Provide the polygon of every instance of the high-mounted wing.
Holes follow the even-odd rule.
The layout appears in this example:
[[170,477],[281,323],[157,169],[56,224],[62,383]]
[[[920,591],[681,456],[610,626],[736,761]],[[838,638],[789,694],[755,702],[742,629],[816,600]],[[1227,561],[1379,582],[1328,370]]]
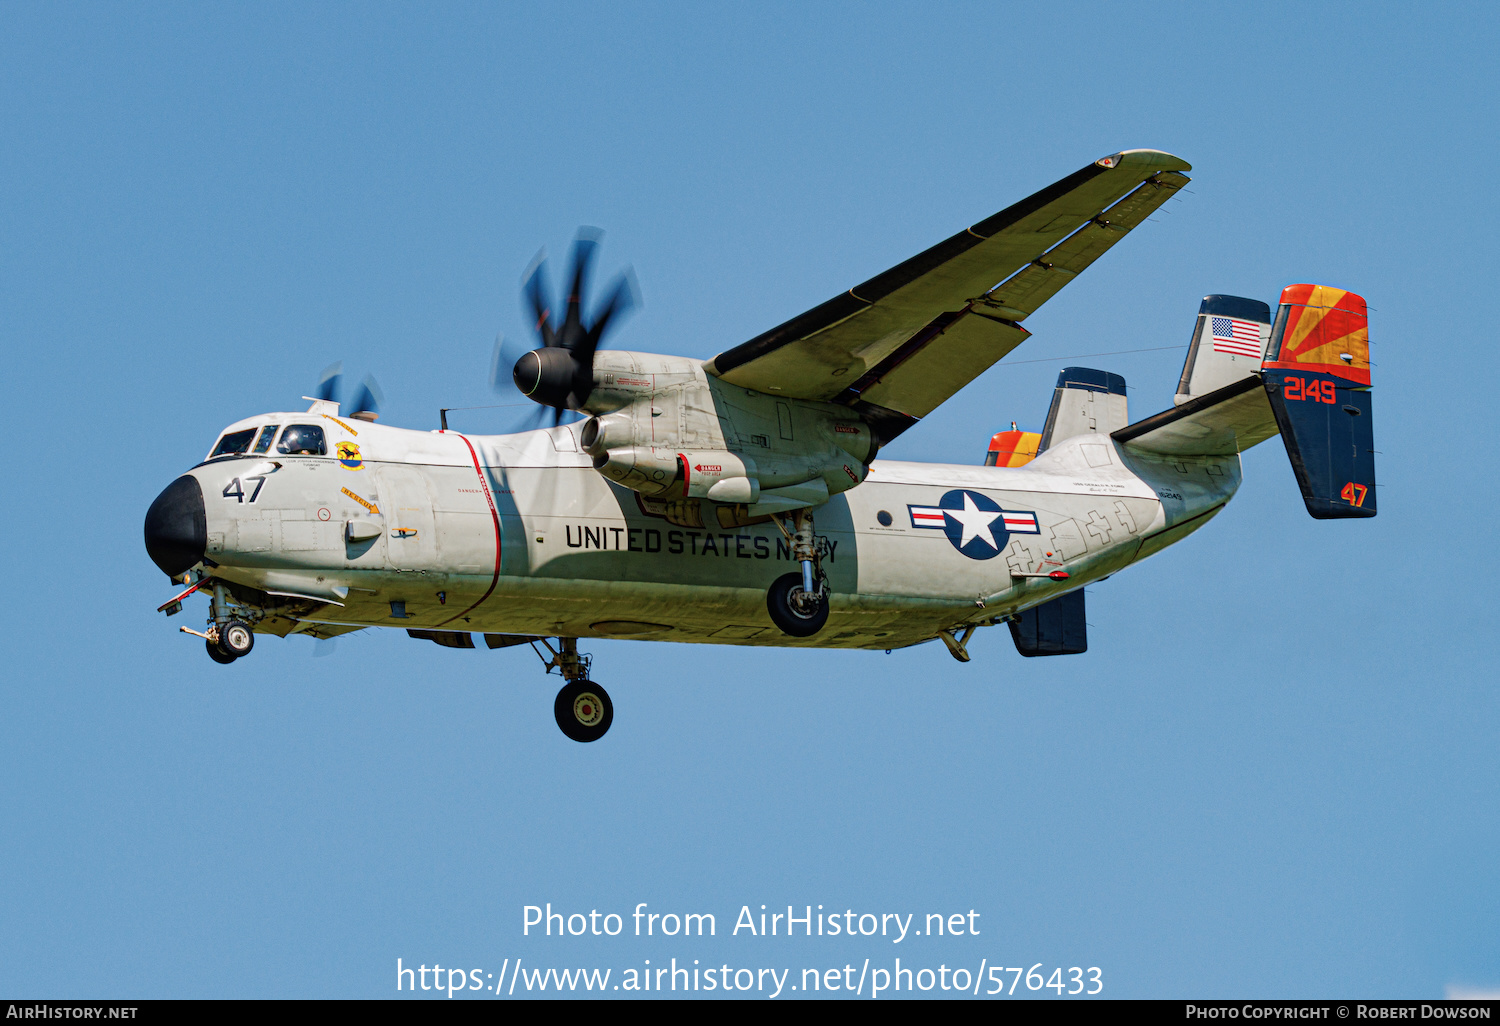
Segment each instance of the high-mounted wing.
[[1101,159],[856,287],[711,360],[711,370],[725,381],[772,394],[839,402],[860,410],[886,442],[932,410],[1022,342],[1030,334],[1019,323],[1190,180],[1181,173],[1192,167],[1175,156],[1154,150],[1129,150]]

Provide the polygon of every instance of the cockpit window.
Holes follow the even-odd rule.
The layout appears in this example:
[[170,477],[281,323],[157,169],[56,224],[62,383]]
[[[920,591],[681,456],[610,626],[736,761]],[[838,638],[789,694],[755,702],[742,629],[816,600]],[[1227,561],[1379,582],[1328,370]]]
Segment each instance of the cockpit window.
[[291,455],[325,455],[327,450],[323,429],[319,426],[293,424],[286,428],[277,447],[278,452]]
[[253,451],[256,454],[262,454],[268,451],[274,438],[276,431],[276,425],[269,425],[262,429],[260,435],[255,444]]
[[255,428],[226,433],[220,440],[210,455],[210,459],[222,456],[245,453],[249,448],[252,440],[257,432]]

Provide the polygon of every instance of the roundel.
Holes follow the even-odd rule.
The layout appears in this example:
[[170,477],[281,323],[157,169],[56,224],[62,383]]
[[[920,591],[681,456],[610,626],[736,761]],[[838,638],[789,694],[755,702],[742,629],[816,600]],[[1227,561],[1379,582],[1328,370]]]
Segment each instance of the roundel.
[[1004,511],[994,500],[978,492],[966,489],[954,489],[945,493],[936,506],[908,505],[912,527],[942,530],[952,545],[962,554],[970,559],[985,560],[998,556],[1006,546],[1010,533],[1039,533],[1035,512]]
[[939,502],[939,508],[945,511],[945,534],[954,547],[962,554],[974,559],[989,559],[999,554],[1006,544],[1006,533],[1000,506],[983,494],[967,490],[953,490],[946,493]]

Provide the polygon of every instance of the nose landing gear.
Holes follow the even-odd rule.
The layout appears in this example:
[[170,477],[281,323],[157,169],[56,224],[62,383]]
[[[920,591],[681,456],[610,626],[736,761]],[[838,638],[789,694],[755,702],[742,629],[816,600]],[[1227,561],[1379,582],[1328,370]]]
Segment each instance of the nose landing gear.
[[[183,626],[179,631],[204,638],[207,653],[212,660],[225,666],[250,653],[254,646],[254,633],[250,621],[259,621],[258,610],[235,602],[222,581],[214,580],[212,584],[208,627],[206,631],[199,631]],[[201,577],[194,586],[161,608],[170,614],[181,609],[181,599],[209,583],[209,578]]]
[[548,672],[556,669],[567,681],[557,694],[554,704],[554,716],[561,731],[572,740],[585,743],[598,740],[610,729],[613,717],[612,703],[606,690],[588,679],[591,657],[577,653],[577,638],[558,638],[558,647],[554,649],[546,639],[540,640],[552,656],[550,661],[544,659]]

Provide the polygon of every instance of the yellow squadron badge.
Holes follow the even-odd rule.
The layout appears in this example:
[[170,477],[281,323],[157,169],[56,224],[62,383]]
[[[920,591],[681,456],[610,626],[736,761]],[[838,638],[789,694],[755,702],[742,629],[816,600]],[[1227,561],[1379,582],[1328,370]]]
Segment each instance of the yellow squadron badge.
[[363,463],[358,444],[341,440],[336,447],[336,453],[339,461],[346,469],[357,470],[362,469]]

